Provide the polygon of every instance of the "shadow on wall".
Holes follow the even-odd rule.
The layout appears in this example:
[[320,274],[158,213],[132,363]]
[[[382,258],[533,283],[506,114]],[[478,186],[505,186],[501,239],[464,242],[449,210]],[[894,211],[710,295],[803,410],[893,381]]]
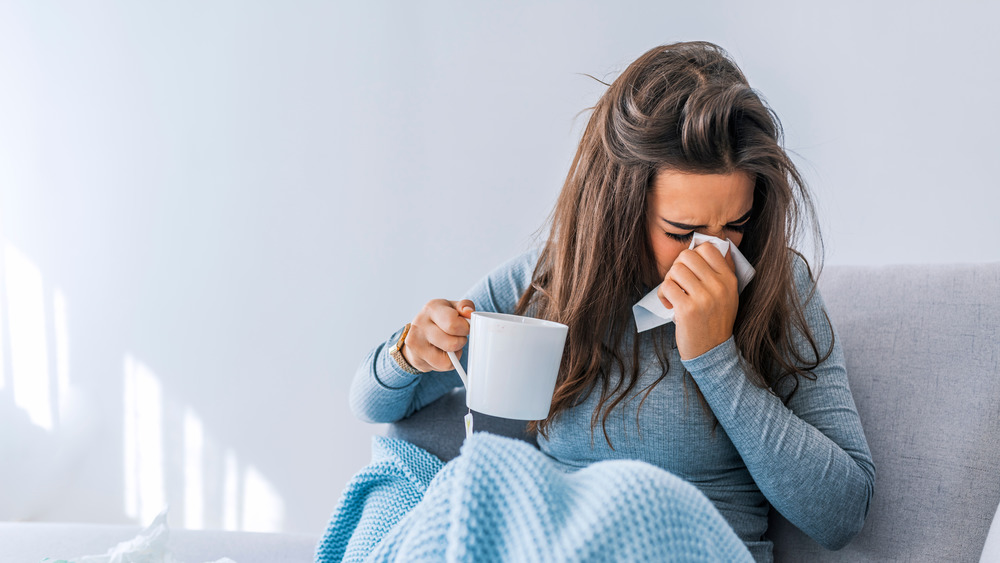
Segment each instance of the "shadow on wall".
[[[0,520],[29,521],[45,520],[76,487],[101,488],[100,484],[84,483],[77,469],[103,449],[122,453],[120,459],[99,460],[105,484],[120,474],[121,514],[133,522],[146,525],[168,504],[172,525],[190,529],[215,529],[283,532],[285,513],[283,497],[255,467],[241,462],[236,452],[218,442],[205,430],[199,413],[169,395],[156,373],[129,352],[124,353],[122,378],[109,378],[122,384],[118,389],[85,389],[71,381],[67,298],[58,287],[51,291],[51,308],[46,298],[46,287],[40,269],[14,245],[0,239],[0,484]],[[97,413],[91,397],[113,392],[121,394],[121,413]],[[123,431],[119,442],[102,449],[101,440],[115,442],[119,437],[102,435],[100,419],[115,420],[121,421],[108,427]],[[52,326],[51,343],[47,327]]]

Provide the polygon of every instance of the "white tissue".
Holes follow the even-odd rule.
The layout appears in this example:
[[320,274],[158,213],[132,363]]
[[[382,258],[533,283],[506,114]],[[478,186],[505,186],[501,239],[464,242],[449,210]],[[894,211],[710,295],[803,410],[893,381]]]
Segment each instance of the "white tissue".
[[[660,286],[658,286],[633,306],[633,310],[638,332],[642,332],[673,321],[674,311],[665,307],[657,295]],[[713,244],[725,257],[727,252],[731,252],[735,265],[738,282],[738,291],[741,292],[756,273],[754,269],[732,241],[694,232],[690,250],[705,242]]]
[[[121,542],[116,546],[108,550],[106,554],[83,556],[67,560],[66,563],[181,563],[170,554],[168,547],[169,530],[166,523],[167,509],[165,508],[153,521],[150,525],[139,533],[135,538]],[[236,563],[228,558],[223,558],[211,563]],[[63,563],[61,560],[55,563]]]

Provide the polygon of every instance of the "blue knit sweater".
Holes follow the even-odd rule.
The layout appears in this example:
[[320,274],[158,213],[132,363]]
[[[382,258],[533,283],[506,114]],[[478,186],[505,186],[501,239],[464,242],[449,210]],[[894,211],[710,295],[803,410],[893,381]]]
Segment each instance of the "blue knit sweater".
[[[607,420],[606,430],[612,444],[606,442],[600,423],[592,435],[590,422],[600,396],[599,389],[584,402],[554,418],[546,438],[539,436],[539,448],[563,467],[578,468],[607,459],[638,459],[663,468],[698,487],[712,502],[758,561],[771,561],[771,543],[765,536],[770,505],[822,546],[836,550],[849,542],[864,524],[874,487],[875,469],[848,384],[843,352],[835,339],[832,354],[814,370],[815,380],[803,379],[787,406],[774,394],[751,384],[741,367],[740,354],[732,338],[698,357],[681,361],[675,343],[673,323],[625,339],[624,350],[631,350],[633,338],[640,338],[640,379],[629,399],[619,404]],[[373,422],[396,422],[462,384],[455,371],[412,375],[399,368],[387,352],[399,336],[398,332],[371,351],[358,370],[351,388],[351,408],[359,418]],[[480,311],[511,313],[529,283],[540,249],[532,249],[503,264],[477,283],[466,295]],[[826,321],[823,301],[817,290],[806,304],[805,313],[821,352],[827,350],[833,335]],[[814,284],[803,261],[795,255],[793,269],[799,298],[805,300]],[[668,350],[669,371],[638,408],[647,387],[662,374],[654,349],[653,339],[660,339],[659,348]],[[716,427],[695,396],[692,378],[719,423]],[[812,354],[802,338],[795,340],[806,359]],[[612,388],[621,374],[615,368],[611,375]],[[623,354],[628,369],[632,354]]]

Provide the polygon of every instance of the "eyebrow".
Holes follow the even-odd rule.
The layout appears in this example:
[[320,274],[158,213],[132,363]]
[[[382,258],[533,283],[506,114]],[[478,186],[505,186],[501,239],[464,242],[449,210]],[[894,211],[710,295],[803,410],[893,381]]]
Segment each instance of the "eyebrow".
[[[677,228],[687,230],[693,230],[707,227],[707,225],[693,225],[671,221],[664,218],[660,218],[664,221]],[[753,210],[751,207],[744,215],[728,224],[729,225],[737,225],[749,219]]]

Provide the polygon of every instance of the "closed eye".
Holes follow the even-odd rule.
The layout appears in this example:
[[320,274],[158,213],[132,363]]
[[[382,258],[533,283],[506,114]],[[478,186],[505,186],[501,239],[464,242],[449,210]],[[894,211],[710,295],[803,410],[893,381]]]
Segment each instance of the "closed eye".
[[[667,236],[679,242],[689,242],[692,238],[694,230],[687,233],[680,234],[663,231]],[[750,221],[745,221],[738,225],[727,225],[724,229],[737,233],[744,233],[749,222]]]
[[685,234],[677,234],[664,231],[667,236],[679,242],[688,242],[692,239],[693,231]]
[[[672,221],[662,217],[660,219],[666,223],[676,228],[686,230],[693,231],[699,229],[706,228],[708,225],[696,225]],[[728,224],[726,228],[738,227],[742,228],[748,223],[754,210],[752,208],[741,216]]]

